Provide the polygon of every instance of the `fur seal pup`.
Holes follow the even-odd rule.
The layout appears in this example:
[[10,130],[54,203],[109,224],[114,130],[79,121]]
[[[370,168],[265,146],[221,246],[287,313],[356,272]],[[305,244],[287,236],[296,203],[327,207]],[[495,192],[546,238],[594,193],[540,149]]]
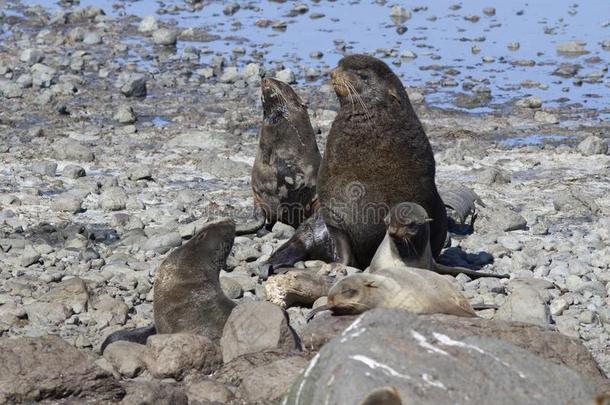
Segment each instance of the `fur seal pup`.
[[109,344],[119,340],[126,340],[138,343],[145,343],[148,336],[158,333],[177,333],[181,332],[201,334],[215,341],[221,338],[224,325],[233,308],[236,304],[225,295],[220,286],[219,273],[226,263],[226,259],[232,248],[235,235],[235,223],[229,219],[221,219],[207,224],[187,243],[171,252],[159,267],[155,275],[153,308],[154,314],[154,325],[136,329],[116,332],[107,337],[101,347],[103,351]]
[[266,78],[261,81],[263,111],[263,118],[256,155],[251,177],[251,182],[255,203],[263,212],[269,228],[277,221],[297,227],[313,212],[316,196],[316,186],[321,157],[306,106],[292,88],[286,83],[270,78]]
[[427,270],[404,266],[384,268],[373,273],[360,273],[345,277],[333,286],[329,292],[328,303],[313,310],[308,314],[307,319],[311,319],[314,314],[326,310],[330,310],[336,315],[359,314],[373,308],[401,308],[417,314],[428,314],[441,313],[465,317],[476,317],[476,313],[464,295],[444,276]]
[[430,240],[430,225],[432,221],[423,207],[416,203],[405,202],[394,205],[384,220],[387,230],[385,237],[376,252],[370,264],[369,271],[373,273],[386,267],[405,266],[431,270],[438,273],[456,276],[461,273],[473,278],[489,277],[504,278],[509,278],[508,274],[496,274],[479,272],[461,267],[451,267],[436,263],[431,253]]
[[[335,235],[340,233],[344,234],[356,260],[357,267],[364,268],[368,266],[385,233],[384,218],[392,206],[404,201],[414,201],[421,205],[434,220],[431,226],[430,242],[432,257],[437,258],[444,244],[447,230],[446,211],[435,184],[435,161],[429,141],[400,80],[383,61],[364,55],[352,55],[343,58],[331,74],[332,83],[340,102],[340,110],[332,125],[318,176],[318,198],[325,226]],[[297,248],[285,247],[272,256],[266,264],[273,269],[298,261],[301,253],[291,260],[287,260],[286,250],[299,253]],[[296,240],[308,239],[310,236],[299,236]]]

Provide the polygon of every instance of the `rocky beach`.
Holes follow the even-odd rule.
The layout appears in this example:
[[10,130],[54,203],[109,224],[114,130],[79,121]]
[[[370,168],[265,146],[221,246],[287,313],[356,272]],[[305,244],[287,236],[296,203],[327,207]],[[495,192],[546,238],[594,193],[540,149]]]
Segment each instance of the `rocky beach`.
[[[370,390],[387,385],[398,387],[404,403],[591,403],[594,397],[609,390],[610,356],[610,79],[610,7],[566,2],[422,2],[418,5],[377,1],[239,1],[0,1],[0,363],[0,403],[52,403],[199,404],[221,403],[358,404]],[[456,277],[452,280],[473,305],[488,305],[474,318],[462,319],[445,315],[418,316],[394,309],[376,309],[359,316],[318,315],[308,324],[304,318],[312,308],[323,304],[329,287],[344,276],[362,271],[335,263],[299,262],[292,271],[260,281],[256,269],[296,230],[278,222],[270,232],[238,236],[219,279],[224,293],[236,303],[219,342],[191,334],[152,335],[145,345],[118,341],[101,354],[100,343],[113,331],[151,325],[155,271],[171,251],[185,243],[211,220],[230,216],[239,226],[253,220],[251,177],[261,119],[260,79],[271,76],[291,84],[307,106],[321,152],[339,105],[327,75],[344,53],[367,52],[383,60],[400,76],[436,154],[436,183],[443,189],[470,187],[480,198],[475,221],[452,226],[451,242],[439,262],[510,275],[510,279]],[[337,364],[348,370],[335,376]]]

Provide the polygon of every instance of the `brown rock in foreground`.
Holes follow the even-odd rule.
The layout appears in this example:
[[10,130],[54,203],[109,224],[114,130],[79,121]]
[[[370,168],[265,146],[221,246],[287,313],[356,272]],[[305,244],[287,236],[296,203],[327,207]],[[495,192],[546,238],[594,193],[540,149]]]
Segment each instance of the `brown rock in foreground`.
[[91,358],[66,342],[59,337],[50,335],[36,338],[24,337],[15,339],[4,338],[0,339],[0,404],[13,404],[33,401],[66,399],[93,400],[101,402],[118,401],[125,393],[120,384],[107,372],[96,366]]

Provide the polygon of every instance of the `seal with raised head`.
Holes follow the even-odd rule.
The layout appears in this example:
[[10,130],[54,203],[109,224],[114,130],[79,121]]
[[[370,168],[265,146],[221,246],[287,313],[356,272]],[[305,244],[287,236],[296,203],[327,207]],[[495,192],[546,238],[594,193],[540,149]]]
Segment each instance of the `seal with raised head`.
[[251,181],[255,203],[264,214],[268,228],[278,221],[297,227],[313,212],[316,196],[316,186],[321,157],[306,106],[294,90],[286,83],[270,78],[264,78],[261,82],[263,117],[259,138],[259,143],[252,172]]
[[[348,243],[348,250],[335,250],[333,260],[345,263],[352,257],[357,261],[352,264],[362,268],[368,266],[385,233],[384,218],[392,206],[404,201],[412,201],[421,205],[434,220],[431,224],[430,242],[432,257],[437,258],[445,242],[447,230],[446,211],[435,184],[435,161],[429,141],[400,80],[383,61],[370,56],[362,55],[352,55],[343,58],[331,74],[332,83],[340,102],[340,109],[331,127],[318,177],[318,198],[324,223],[333,235],[343,234]],[[272,270],[308,258],[320,258],[308,252],[304,252],[295,246],[300,240],[312,238],[298,233],[276,252],[272,256],[266,264]]]
[[306,318],[311,319],[315,313],[329,309],[333,314],[338,315],[358,314],[374,308],[397,308],[404,309],[417,314],[430,314],[441,313],[466,317],[475,317],[476,313],[466,298],[446,277],[433,272],[402,265],[402,266],[385,268],[374,273],[361,273],[347,276],[334,285],[329,292],[327,304],[318,307],[310,312]]
[[405,202],[394,205],[384,220],[387,230],[385,237],[379,246],[369,266],[369,270],[372,274],[383,268],[399,266],[405,266],[431,270],[438,273],[456,276],[461,273],[473,278],[489,277],[504,278],[510,278],[505,274],[484,273],[461,267],[452,267],[437,263],[431,254],[430,239],[430,224],[432,220],[424,209],[418,203]]
[[219,278],[220,270],[225,267],[227,257],[232,249],[235,233],[235,223],[229,219],[221,219],[207,224],[187,243],[171,252],[157,270],[155,277],[153,309],[154,313],[154,325],[136,329],[116,332],[107,337],[102,346],[102,352],[109,344],[119,340],[125,340],[144,344],[148,336],[158,333],[191,333],[204,335],[214,341],[218,341],[222,335],[224,325],[233,308],[236,304],[225,295],[221,288]]

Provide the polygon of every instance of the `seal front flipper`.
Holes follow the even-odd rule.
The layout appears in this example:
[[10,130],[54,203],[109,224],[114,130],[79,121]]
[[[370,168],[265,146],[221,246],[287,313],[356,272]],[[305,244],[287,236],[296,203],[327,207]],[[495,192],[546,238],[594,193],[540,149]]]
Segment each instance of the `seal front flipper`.
[[154,324],[139,328],[128,330],[123,330],[115,332],[106,337],[101,346],[101,353],[103,354],[107,346],[117,341],[127,341],[140,344],[145,344],[148,337],[156,334],[156,330]]
[[259,277],[265,279],[277,269],[281,267],[286,267],[293,266],[296,262],[309,259],[321,260],[327,262],[337,262],[348,265],[354,265],[355,261],[348,238],[342,231],[332,227],[328,227],[325,222],[319,210],[314,215],[310,217],[299,226],[292,237],[276,251],[271,256],[268,261],[260,265],[258,269]]

